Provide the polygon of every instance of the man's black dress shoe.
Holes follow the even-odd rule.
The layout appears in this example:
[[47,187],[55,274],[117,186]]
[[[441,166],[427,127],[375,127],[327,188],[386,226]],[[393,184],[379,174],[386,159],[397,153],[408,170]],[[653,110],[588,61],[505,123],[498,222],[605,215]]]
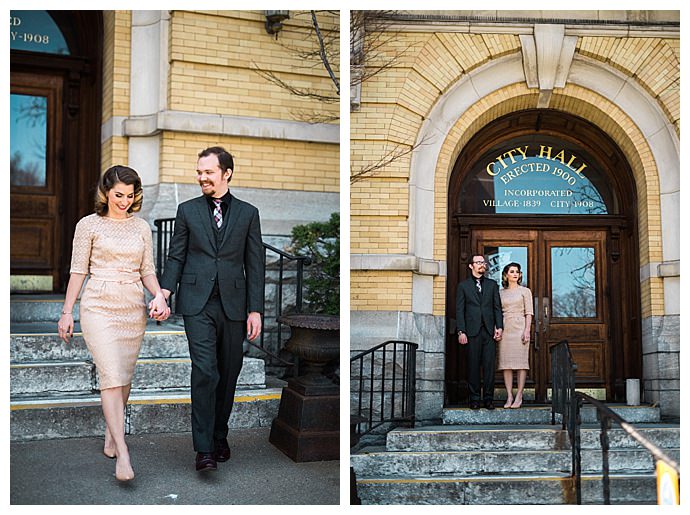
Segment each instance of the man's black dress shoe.
[[485,401],[484,404],[484,408],[488,410],[494,410],[495,408],[493,401]]
[[231,454],[229,446],[226,439],[220,440],[214,440],[214,451],[213,456],[217,462],[225,462],[229,460]]
[[217,465],[216,460],[213,453],[204,453],[198,452],[196,456],[196,470],[198,471],[217,470]]
[[470,409],[475,410],[481,409],[480,408],[480,403],[476,401],[472,401],[471,403],[470,401]]

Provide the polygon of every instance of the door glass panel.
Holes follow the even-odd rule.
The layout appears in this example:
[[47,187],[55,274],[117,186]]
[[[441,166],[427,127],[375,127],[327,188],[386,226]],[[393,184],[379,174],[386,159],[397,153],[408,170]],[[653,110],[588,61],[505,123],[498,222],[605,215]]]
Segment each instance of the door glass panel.
[[62,33],[50,15],[46,11],[12,10],[10,14],[10,39],[11,49],[62,55],[69,55],[68,46]]
[[593,247],[551,247],[551,277],[552,317],[589,318],[596,318],[596,286],[595,251]]
[[12,186],[46,186],[47,116],[47,97],[15,94],[11,94],[10,111],[10,174]]
[[495,280],[500,286],[503,267],[511,262],[515,262],[520,264],[523,275],[522,286],[528,286],[527,265],[527,259],[528,255],[526,246],[484,246],[484,256],[488,263],[487,270],[485,276]]

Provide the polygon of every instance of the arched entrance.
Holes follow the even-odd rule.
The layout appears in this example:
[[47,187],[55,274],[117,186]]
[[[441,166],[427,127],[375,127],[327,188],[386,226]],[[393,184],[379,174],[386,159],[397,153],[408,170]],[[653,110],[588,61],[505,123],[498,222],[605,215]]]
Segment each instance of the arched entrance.
[[10,123],[11,139],[10,177],[11,189],[11,287],[13,291],[63,291],[68,277],[73,231],[77,220],[92,209],[94,187],[100,171],[100,142],[102,83],[103,19],[101,11],[11,11],[10,19],[11,31]]
[[[549,347],[563,339],[568,339],[578,368],[577,386],[609,401],[624,399],[624,378],[641,376],[639,265],[637,238],[637,199],[633,174],[621,151],[603,131],[584,119],[554,110],[527,110],[506,115],[487,125],[470,140],[457,159],[449,182],[448,213],[448,272],[446,314],[450,329],[455,327],[455,296],[457,283],[468,276],[467,264],[474,253],[484,254],[489,262],[492,276],[500,281],[500,271],[506,262],[517,261],[523,265],[526,285],[532,290],[535,302],[535,319],[527,385],[529,397],[538,402],[544,402],[550,394]],[[465,402],[467,393],[464,351],[451,329],[446,344],[446,366],[445,405],[450,406]],[[502,378],[497,377],[496,385],[502,388]]]

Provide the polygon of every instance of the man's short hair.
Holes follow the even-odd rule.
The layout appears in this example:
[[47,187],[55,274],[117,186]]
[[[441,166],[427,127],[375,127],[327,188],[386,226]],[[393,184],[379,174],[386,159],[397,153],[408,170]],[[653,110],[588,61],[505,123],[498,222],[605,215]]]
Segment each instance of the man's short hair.
[[219,166],[224,173],[229,169],[232,172],[234,169],[234,163],[232,155],[228,152],[222,147],[218,146],[214,146],[208,148],[204,150],[198,154],[198,158],[207,157],[210,155],[216,155],[219,163]]

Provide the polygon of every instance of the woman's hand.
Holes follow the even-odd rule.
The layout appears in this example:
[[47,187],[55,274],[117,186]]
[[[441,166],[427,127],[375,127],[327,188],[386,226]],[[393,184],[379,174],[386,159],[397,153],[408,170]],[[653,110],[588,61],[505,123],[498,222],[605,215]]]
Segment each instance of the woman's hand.
[[70,313],[63,313],[61,317],[58,322],[58,335],[65,343],[69,343],[70,339],[73,335],[74,323],[73,315]]
[[526,329],[522,337],[522,341],[524,345],[525,345],[529,344],[531,335],[530,334],[530,330],[528,329]]
[[165,320],[169,317],[170,313],[170,309],[168,305],[162,292],[157,294],[154,298],[149,304],[149,316],[157,321],[161,321]]

